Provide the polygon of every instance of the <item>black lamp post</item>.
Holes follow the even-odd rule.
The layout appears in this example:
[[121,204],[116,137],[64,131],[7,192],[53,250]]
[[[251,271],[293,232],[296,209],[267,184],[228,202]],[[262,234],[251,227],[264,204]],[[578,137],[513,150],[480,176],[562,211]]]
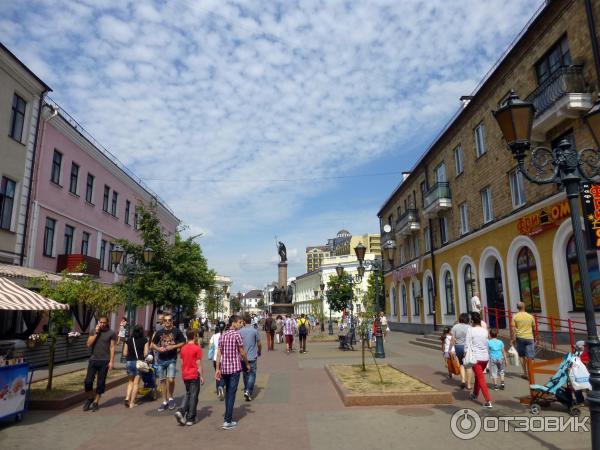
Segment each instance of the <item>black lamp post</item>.
[[324,283],[320,283],[320,291],[321,311],[320,317],[319,319],[320,323],[321,333],[324,333],[325,329],[324,328],[324,291],[325,285]]
[[[122,276],[126,276],[128,280],[127,299],[127,306],[128,336],[131,336],[131,330],[133,326],[132,319],[133,280],[138,273],[143,270],[143,267],[138,260],[127,257],[122,246],[118,245],[111,251],[110,259],[116,273]],[[143,251],[143,260],[144,264],[148,264],[152,262],[154,255],[152,248],[146,247]]]
[[[589,367],[592,390],[588,396],[591,418],[592,449],[600,449],[600,342],[597,335],[594,307],[589,278],[585,245],[582,235],[582,228],[578,208],[578,198],[580,194],[580,182],[582,178],[590,181],[600,175],[600,153],[599,148],[576,150],[567,139],[562,140],[557,147],[552,149],[541,147],[534,148],[531,153],[531,165],[535,171],[534,175],[529,174],[524,164],[530,145],[530,138],[535,109],[532,104],[522,100],[512,91],[509,97],[498,111],[492,112],[517,163],[517,169],[526,179],[535,184],[559,184],[565,188],[570,207],[570,212],[583,296],[584,309],[587,331],[587,342],[590,358]],[[586,122],[597,145],[600,143],[600,100],[586,116]]]

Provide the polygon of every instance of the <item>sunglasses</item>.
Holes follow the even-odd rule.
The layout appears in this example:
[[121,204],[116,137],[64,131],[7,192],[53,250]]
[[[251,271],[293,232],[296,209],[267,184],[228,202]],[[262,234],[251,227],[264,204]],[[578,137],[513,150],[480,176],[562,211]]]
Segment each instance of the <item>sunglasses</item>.
[[172,319],[163,319],[164,322],[171,322],[174,320]]

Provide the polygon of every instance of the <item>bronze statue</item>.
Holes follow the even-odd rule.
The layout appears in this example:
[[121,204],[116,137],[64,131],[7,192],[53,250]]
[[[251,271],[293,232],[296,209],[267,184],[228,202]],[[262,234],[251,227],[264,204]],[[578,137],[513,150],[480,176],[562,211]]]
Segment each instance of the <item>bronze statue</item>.
[[293,303],[293,290],[292,285],[288,285],[286,299],[286,303]]
[[285,245],[280,241],[278,243],[278,251],[280,258],[280,262],[282,263],[287,261],[287,253]]

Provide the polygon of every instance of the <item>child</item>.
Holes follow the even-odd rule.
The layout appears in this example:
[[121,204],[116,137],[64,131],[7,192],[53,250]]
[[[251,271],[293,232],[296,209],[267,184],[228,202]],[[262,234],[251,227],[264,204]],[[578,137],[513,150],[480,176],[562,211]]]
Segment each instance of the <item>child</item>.
[[[490,372],[493,384],[493,389],[496,391],[505,389],[504,376],[504,370],[507,363],[507,356],[505,351],[504,344],[501,340],[497,338],[498,334],[497,330],[493,329],[489,331],[491,338],[488,342],[488,346],[490,358],[489,364]],[[498,378],[500,378],[500,387],[498,388]]]
[[196,330],[188,329],[186,334],[187,340],[186,344],[182,347],[180,352],[181,358],[182,377],[186,388],[186,393],[183,405],[175,414],[175,418],[180,425],[190,426],[195,423],[197,405],[200,389],[200,385],[204,384],[202,364],[198,362],[202,359],[202,350],[195,342],[197,334]]
[[452,356],[455,351],[453,343],[453,337],[451,333],[451,329],[449,327],[445,327],[441,336],[442,348],[443,356],[445,360],[448,371],[448,378],[451,379],[453,375],[450,368],[451,366],[449,360]]

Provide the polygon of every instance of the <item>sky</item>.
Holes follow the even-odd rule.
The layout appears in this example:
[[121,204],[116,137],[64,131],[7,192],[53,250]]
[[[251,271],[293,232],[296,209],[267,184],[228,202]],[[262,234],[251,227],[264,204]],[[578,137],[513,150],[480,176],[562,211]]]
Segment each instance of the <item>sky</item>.
[[305,246],[322,245],[343,228],[356,235],[379,232],[377,211],[401,180],[401,173],[409,170],[460,106],[459,97],[470,94],[544,1],[540,0],[424,0],[317,1],[129,0],[0,0],[0,41],[52,88],[51,97],[165,200],[185,226],[184,237],[204,233],[198,240],[211,268],[233,279],[233,292],[260,288],[277,279],[276,239],[286,243],[290,277],[305,273]]

